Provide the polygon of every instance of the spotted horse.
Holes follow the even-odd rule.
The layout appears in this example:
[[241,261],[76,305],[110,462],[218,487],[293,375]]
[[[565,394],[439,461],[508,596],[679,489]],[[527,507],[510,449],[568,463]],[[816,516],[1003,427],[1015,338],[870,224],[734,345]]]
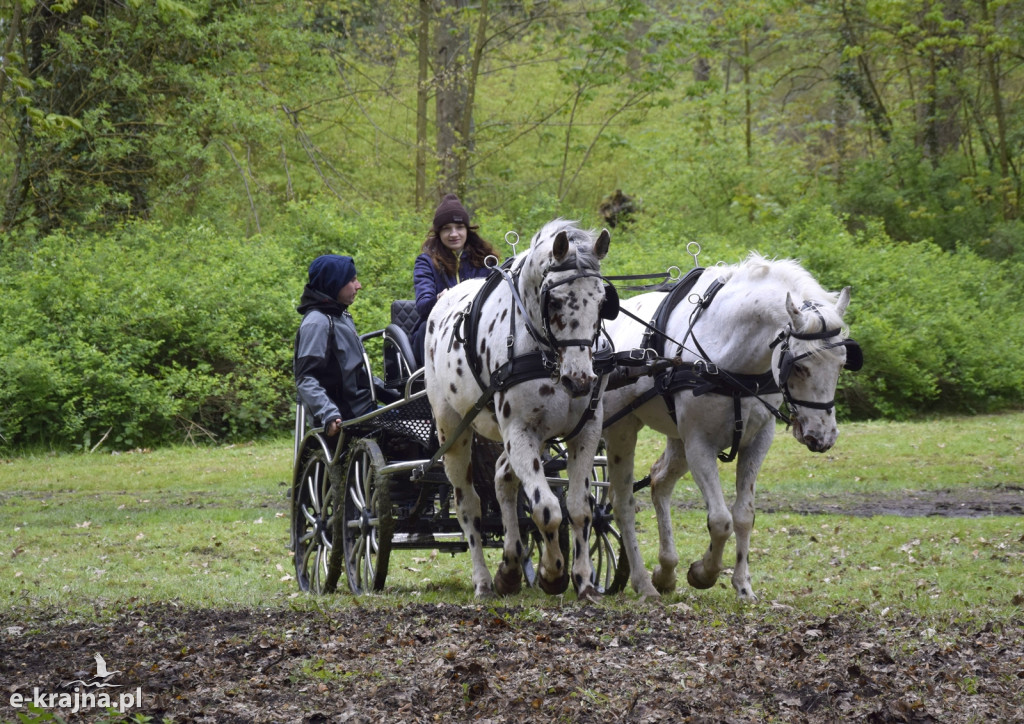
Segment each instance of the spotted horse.
[[[834,400],[841,369],[860,369],[862,350],[848,335],[842,318],[850,300],[849,286],[837,294],[827,291],[794,260],[769,260],[753,252],[741,264],[694,270],[671,291],[642,294],[622,303],[622,313],[606,327],[616,348],[650,349],[654,355],[678,359],[678,364],[657,376],[640,378],[637,383],[609,390],[605,397],[605,433],[613,506],[630,566],[631,584],[640,595],[653,598],[675,589],[678,558],[670,518],[671,495],[678,478],[690,471],[705,500],[710,544],[702,558],[691,563],[686,577],[690,585],[701,590],[713,586],[723,568],[723,548],[734,531],[736,536],[736,561],[731,582],[741,602],[757,601],[749,570],[750,537],[755,519],[754,499],[757,475],[773,440],[777,418],[790,422],[794,437],[813,452],[825,452],[835,444],[838,435]],[[659,534],[658,564],[650,575],[641,559],[636,536],[633,480],[634,452],[639,432],[646,425],[665,435],[666,446],[649,475]],[[718,461],[736,461],[736,497],[731,509],[726,505],[719,477]],[[788,406],[788,419],[778,410],[784,399]]]
[[[606,229],[598,233],[579,228],[576,223],[556,218],[534,236],[528,249],[482,280],[467,280],[447,292],[433,309],[427,323],[425,371],[426,392],[434,414],[446,476],[454,487],[458,519],[470,549],[474,592],[479,598],[516,593],[521,589],[525,551],[518,524],[517,502],[521,485],[543,542],[537,584],[548,594],[559,594],[568,589],[569,572],[557,539],[562,516],[558,497],[549,488],[542,461],[547,441],[562,437],[568,449],[568,487],[565,500],[572,531],[572,582],[580,599],[597,599],[588,544],[592,521],[588,478],[600,440],[604,378],[594,372],[594,354],[602,320],[618,298],[605,305],[606,291],[599,264],[609,250],[610,237]],[[500,507],[504,534],[502,559],[492,580],[483,554],[480,497],[473,485],[471,451],[473,434],[504,443],[495,467],[495,493]]]

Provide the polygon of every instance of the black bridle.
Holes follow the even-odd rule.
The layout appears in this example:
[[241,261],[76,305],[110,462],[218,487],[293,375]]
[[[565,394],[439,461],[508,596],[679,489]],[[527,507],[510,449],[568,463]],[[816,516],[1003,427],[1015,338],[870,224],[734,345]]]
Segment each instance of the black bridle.
[[[790,339],[805,341],[829,340],[841,336],[841,329],[826,329],[820,332],[804,333],[794,331],[791,325],[787,325],[768,346],[773,350],[780,345],[777,370],[777,381],[791,413],[797,408],[802,407],[830,412],[835,406],[835,397],[827,402],[800,400],[794,397],[789,388],[788,382],[795,365],[802,360],[831,349],[846,347],[846,361],[843,368],[853,371],[860,370],[863,364],[863,354],[858,342],[848,338],[839,339],[800,354],[794,354],[790,348]],[[824,325],[824,320],[818,309],[817,304],[812,301],[805,301],[801,309],[810,309],[816,312]]]
[[[547,267],[543,273],[544,278],[540,291],[540,306],[543,331],[537,329],[532,323],[523,303],[517,284],[520,273],[519,268],[511,274],[503,268],[497,268],[508,284],[515,303],[523,317],[529,334],[539,346],[553,352],[570,347],[595,347],[600,333],[600,326],[590,338],[559,338],[552,329],[550,308],[551,304],[550,294],[555,288],[572,283],[580,279],[592,277],[602,279],[599,269],[584,269],[580,262],[579,254],[577,253],[558,264]],[[614,318],[618,311],[618,295],[610,284],[605,283],[604,288],[605,297],[601,304],[600,317],[605,318]],[[574,275],[555,281],[550,280],[551,274],[576,270]],[[510,323],[514,330],[514,319],[515,309]]]

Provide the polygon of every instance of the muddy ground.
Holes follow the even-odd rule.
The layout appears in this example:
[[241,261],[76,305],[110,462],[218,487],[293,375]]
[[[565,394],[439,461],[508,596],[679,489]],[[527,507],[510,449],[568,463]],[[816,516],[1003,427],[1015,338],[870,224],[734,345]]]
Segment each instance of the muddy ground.
[[954,490],[906,491],[885,496],[850,493],[820,496],[812,500],[780,498],[762,490],[758,492],[757,507],[759,513],[790,512],[805,514],[837,514],[859,516],[890,515],[911,517],[922,516],[959,517],[1002,516],[1024,515],[1024,484],[1014,485],[1002,485],[991,488],[965,488]]
[[[160,722],[433,722],[437,721],[702,722],[835,722],[1024,722],[1024,619],[955,625],[938,633],[916,618],[868,618],[851,609],[812,619],[766,602],[774,614],[762,621],[750,612],[697,612],[685,605],[637,605],[629,610],[567,602],[561,607],[425,604],[356,606],[344,612],[187,610],[168,605],[130,610],[113,620],[46,624],[44,611],[26,621],[0,617],[0,721],[18,721],[12,695],[59,706],[59,695],[98,683],[93,653],[100,651],[113,675],[102,682],[118,686],[95,691],[141,693],[142,703],[126,712]],[[1024,492],[1001,487],[959,499],[952,493],[909,494],[896,500],[843,497],[796,504],[763,498],[759,509],[820,513],[950,515],[1021,515]],[[45,710],[68,721],[96,721],[107,717],[95,708],[73,713],[67,708]]]

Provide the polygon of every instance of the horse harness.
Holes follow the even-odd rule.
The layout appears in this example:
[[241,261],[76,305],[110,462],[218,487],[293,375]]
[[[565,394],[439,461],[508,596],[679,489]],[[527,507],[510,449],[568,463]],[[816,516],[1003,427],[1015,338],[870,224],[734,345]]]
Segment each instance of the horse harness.
[[[788,324],[770,344],[771,349],[782,343],[777,383],[771,369],[764,373],[753,375],[728,372],[712,362],[693,334],[693,328],[700,316],[710,305],[725,283],[716,278],[697,302],[684,339],[677,343],[681,350],[687,339],[691,339],[700,357],[692,363],[676,365],[655,376],[653,386],[626,406],[604,421],[605,428],[656,397],[661,396],[674,423],[678,424],[674,393],[684,389],[691,389],[694,396],[709,394],[730,395],[733,400],[734,423],[731,447],[728,452],[720,452],[718,457],[723,463],[735,460],[744,429],[741,402],[744,397],[756,397],[778,419],[789,425],[791,419],[761,396],[781,392],[791,411],[799,406],[827,410],[834,408],[834,399],[826,403],[798,400],[790,393],[787,382],[795,363],[816,352],[794,355],[789,349],[789,338],[804,340],[828,339],[840,335],[840,330],[835,329],[814,333],[797,333]],[[705,269],[696,267],[677,283],[661,302],[651,321],[647,323],[624,311],[647,328],[640,347],[652,350],[655,357],[664,357],[668,318],[677,305],[686,297]],[[856,370],[862,367],[862,355],[859,345],[853,340],[846,339],[826,345],[821,350],[843,346],[847,347],[847,369]],[[826,325],[814,301],[804,301],[803,309],[813,309]]]
[[[602,277],[598,272],[582,270],[573,258],[550,268],[546,272],[569,271],[575,266],[578,274],[541,288],[543,331],[537,329],[528,316],[517,287],[518,270],[510,271],[514,259],[509,259],[501,266],[493,269],[467,309],[459,314],[454,325],[450,347],[457,342],[464,345],[471,372],[483,393],[447,443],[438,450],[434,461],[438,460],[471,424],[484,407],[494,410],[494,395],[523,382],[554,376],[557,369],[557,349],[571,346],[593,346],[598,339],[557,339],[551,329],[547,300],[551,289],[583,277]],[[676,343],[681,348],[690,337],[701,358],[689,364],[673,364],[655,374],[653,387],[603,422],[604,429],[657,396],[661,396],[674,423],[678,424],[674,395],[678,390],[691,389],[695,397],[705,394],[730,395],[733,399],[734,423],[731,449],[718,455],[723,463],[735,460],[744,429],[741,402],[744,397],[756,397],[778,419],[789,425],[791,419],[761,396],[782,392],[790,411],[800,406],[824,410],[835,408],[834,399],[826,403],[798,400],[790,393],[787,383],[795,363],[822,350],[845,346],[847,351],[845,368],[855,371],[862,367],[862,350],[853,339],[845,339],[825,345],[817,350],[795,355],[789,349],[790,338],[806,341],[829,339],[841,333],[837,328],[815,333],[798,333],[788,324],[770,344],[771,349],[781,344],[778,381],[771,370],[755,375],[728,372],[711,361],[693,334],[693,327],[726,282],[716,278],[697,302],[684,339]],[[612,319],[621,311],[647,328],[639,349],[616,353],[610,349],[594,353],[594,372],[599,376],[607,375],[619,367],[651,366],[655,359],[665,360],[666,324],[674,308],[685,299],[705,269],[696,266],[674,285],[660,304],[650,322],[645,322],[626,310],[620,310],[617,290],[606,281],[601,318]],[[484,380],[483,364],[476,343],[483,304],[502,282],[508,283],[514,303],[510,308],[507,342],[510,357]],[[517,308],[523,318],[528,333],[540,349],[513,356]],[[600,385],[594,385],[588,408],[566,440],[575,436],[594,415],[600,394]],[[824,326],[824,318],[813,301],[807,299],[801,309],[816,311]]]
[[[503,265],[494,267],[466,310],[457,314],[448,350],[457,342],[464,346],[471,372],[483,392],[449,440],[434,457],[439,460],[454,441],[458,439],[485,407],[494,411],[494,395],[526,381],[555,377],[557,373],[557,353],[559,349],[574,346],[590,347],[596,345],[598,334],[589,339],[583,338],[558,339],[553,333],[548,308],[548,298],[552,289],[585,277],[602,277],[598,271],[582,269],[577,256],[547,268],[546,273],[576,270],[575,275],[551,284],[541,284],[542,330],[538,330],[527,313],[517,286],[519,270],[510,271],[514,258],[508,259]],[[509,330],[506,340],[509,358],[489,375],[489,381],[484,381],[484,363],[476,344],[483,305],[502,283],[508,284],[513,301],[509,311]],[[516,356],[513,352],[516,335],[516,310],[523,318],[527,332],[539,349]],[[593,385],[587,410],[564,440],[574,437],[594,415],[600,398],[601,385]],[[601,318],[613,318],[619,311],[617,294],[611,284],[605,284],[606,301],[601,310]],[[618,361],[613,353],[594,355],[594,373],[600,376],[609,373]]]

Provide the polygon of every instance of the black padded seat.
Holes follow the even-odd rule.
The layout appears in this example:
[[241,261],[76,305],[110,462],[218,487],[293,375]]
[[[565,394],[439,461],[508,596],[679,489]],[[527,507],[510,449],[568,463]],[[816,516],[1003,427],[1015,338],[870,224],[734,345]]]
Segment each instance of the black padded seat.
[[415,300],[394,300],[391,305],[391,323],[399,327],[405,332],[410,337],[419,317],[415,307]]
[[391,323],[386,326],[383,337],[384,341],[383,351],[385,380],[385,387],[393,389],[404,387],[409,377],[417,368],[410,339],[414,327],[419,318],[414,300],[394,300],[391,306]]

